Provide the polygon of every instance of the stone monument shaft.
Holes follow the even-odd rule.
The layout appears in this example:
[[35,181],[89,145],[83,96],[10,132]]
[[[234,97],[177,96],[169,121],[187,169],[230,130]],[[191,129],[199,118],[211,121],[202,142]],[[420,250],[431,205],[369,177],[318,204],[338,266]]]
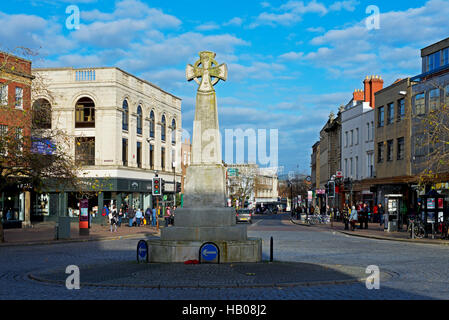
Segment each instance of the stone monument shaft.
[[225,203],[225,171],[222,164],[221,145],[218,117],[217,102],[214,86],[218,81],[227,79],[227,68],[225,64],[218,65],[215,59],[215,53],[208,51],[203,51],[199,53],[200,58],[193,66],[189,64],[186,69],[186,77],[188,81],[195,80],[199,86],[197,91],[196,102],[195,117],[193,129],[192,150],[192,161],[187,170],[185,188],[185,199],[184,205],[186,208],[193,207],[223,207]]

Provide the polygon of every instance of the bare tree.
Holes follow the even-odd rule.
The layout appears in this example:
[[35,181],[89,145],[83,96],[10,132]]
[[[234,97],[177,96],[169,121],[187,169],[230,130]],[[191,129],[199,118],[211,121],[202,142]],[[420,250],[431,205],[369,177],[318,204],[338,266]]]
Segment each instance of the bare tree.
[[229,195],[232,197],[230,198],[239,200],[239,204],[243,204],[253,196],[255,191],[256,178],[257,174],[257,166],[247,165],[249,166],[239,166],[235,176],[229,176]]

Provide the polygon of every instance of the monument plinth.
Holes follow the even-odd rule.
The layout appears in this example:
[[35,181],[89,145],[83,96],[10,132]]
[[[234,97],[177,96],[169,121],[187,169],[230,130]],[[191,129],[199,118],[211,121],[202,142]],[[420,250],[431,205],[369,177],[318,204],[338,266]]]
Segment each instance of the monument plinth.
[[225,169],[222,162],[221,147],[216,96],[214,86],[220,80],[226,81],[227,75],[227,68],[225,64],[218,65],[215,59],[215,52],[204,51],[199,53],[200,59],[193,65],[188,65],[186,69],[186,77],[188,81],[195,80],[199,85],[196,98],[195,116],[193,130],[191,165],[187,168],[185,184],[184,207],[176,210],[174,227],[161,229],[161,239],[148,241],[150,249],[150,262],[183,262],[189,260],[198,259],[200,246],[206,242],[214,242],[220,247],[220,262],[261,262],[262,248],[262,239],[248,239],[246,225],[236,225],[235,209],[226,207],[226,180]]

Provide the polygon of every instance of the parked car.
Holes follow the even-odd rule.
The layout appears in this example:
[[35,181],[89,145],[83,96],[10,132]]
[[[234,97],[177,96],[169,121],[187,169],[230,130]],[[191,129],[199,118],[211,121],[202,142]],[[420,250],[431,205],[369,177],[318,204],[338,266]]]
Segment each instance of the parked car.
[[252,223],[252,210],[248,209],[240,209],[236,211],[236,222],[245,222]]

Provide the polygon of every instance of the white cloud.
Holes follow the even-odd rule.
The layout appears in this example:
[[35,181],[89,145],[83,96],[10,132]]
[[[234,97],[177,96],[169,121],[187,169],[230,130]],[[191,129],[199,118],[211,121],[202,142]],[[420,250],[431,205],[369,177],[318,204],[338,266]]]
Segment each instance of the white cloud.
[[355,8],[359,3],[358,1],[354,0],[349,0],[345,1],[338,1],[332,4],[329,8],[329,10],[333,11],[337,11],[346,10],[352,12],[356,9]]
[[304,53],[302,52],[290,52],[283,54],[278,57],[282,60],[292,61],[299,60],[303,59],[304,55]]
[[311,27],[307,28],[307,31],[315,33],[321,33],[325,31],[326,30],[322,27]]
[[238,17],[235,17],[233,18],[227,22],[222,25],[226,26],[241,26],[243,22],[243,19]]
[[206,31],[215,30],[220,28],[220,26],[214,22],[211,22],[207,23],[197,26],[195,29],[199,31]]

